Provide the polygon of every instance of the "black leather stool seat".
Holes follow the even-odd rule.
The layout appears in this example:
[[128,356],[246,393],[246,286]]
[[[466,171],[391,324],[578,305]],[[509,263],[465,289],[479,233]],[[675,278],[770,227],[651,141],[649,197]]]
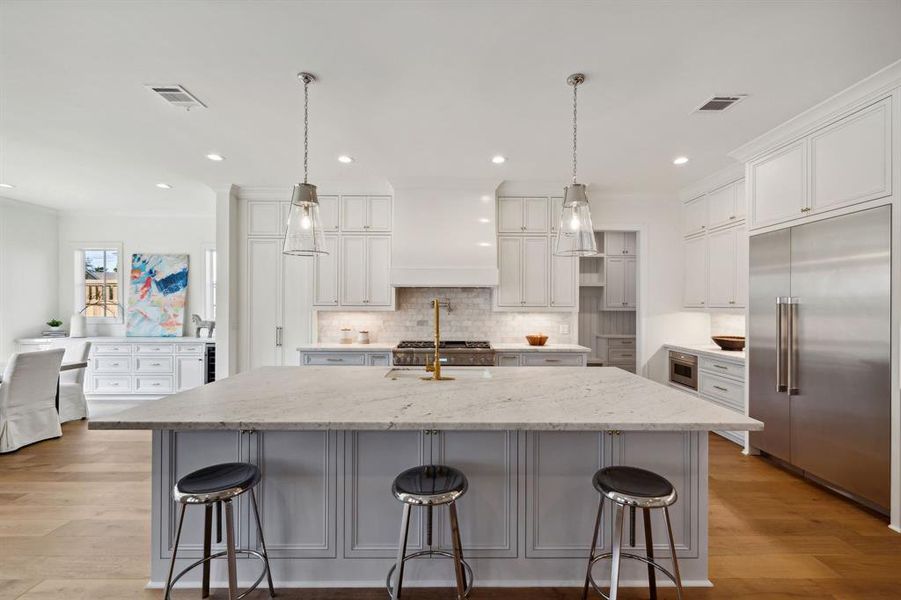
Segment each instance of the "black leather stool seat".
[[402,502],[414,505],[435,505],[446,504],[455,500],[464,494],[468,487],[468,481],[462,472],[452,467],[440,465],[428,465],[411,468],[398,475],[393,482],[392,491],[395,497]]
[[594,488],[613,501],[623,505],[644,508],[658,508],[672,505],[676,500],[676,492],[673,486],[667,479],[653,472],[634,467],[622,466],[614,466],[601,469],[594,474],[593,481]]
[[254,487],[261,479],[261,474],[259,468],[252,464],[236,462],[212,465],[192,472],[180,479],[176,484],[174,490],[175,500],[183,503],[200,504],[220,501],[237,496]]

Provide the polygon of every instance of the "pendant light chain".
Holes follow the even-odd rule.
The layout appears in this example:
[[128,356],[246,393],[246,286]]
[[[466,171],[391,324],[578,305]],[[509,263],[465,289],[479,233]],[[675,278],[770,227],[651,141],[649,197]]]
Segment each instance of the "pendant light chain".
[[575,184],[577,180],[576,173],[577,175],[577,95],[578,83],[573,86],[573,146],[572,169],[572,182]]
[[304,180],[304,184],[308,184],[308,110],[309,96],[308,92],[309,84],[309,79],[304,79],[304,156],[303,160]]

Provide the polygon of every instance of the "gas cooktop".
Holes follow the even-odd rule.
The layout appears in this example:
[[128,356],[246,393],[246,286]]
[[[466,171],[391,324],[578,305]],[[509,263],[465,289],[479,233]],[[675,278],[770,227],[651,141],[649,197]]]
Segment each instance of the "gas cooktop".
[[[452,350],[456,349],[467,350],[491,350],[490,342],[485,341],[465,341],[453,340],[445,341],[441,340],[439,347],[443,350]],[[398,342],[397,349],[403,350],[434,350],[434,341],[408,341]]]

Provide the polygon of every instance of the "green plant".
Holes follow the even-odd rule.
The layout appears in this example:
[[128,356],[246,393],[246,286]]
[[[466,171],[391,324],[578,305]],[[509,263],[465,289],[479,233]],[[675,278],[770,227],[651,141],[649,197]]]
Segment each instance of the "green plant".
[[51,327],[58,327],[62,325],[63,323],[62,321],[54,318],[46,322],[47,325]]

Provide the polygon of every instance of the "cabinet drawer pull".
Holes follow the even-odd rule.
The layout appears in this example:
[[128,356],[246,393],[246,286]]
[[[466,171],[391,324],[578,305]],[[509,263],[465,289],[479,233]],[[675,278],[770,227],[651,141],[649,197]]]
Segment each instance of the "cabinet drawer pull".
[[341,358],[327,358],[326,360],[329,362],[343,362],[343,359]]
[[560,359],[545,358],[545,362],[552,363],[557,363],[561,362]]
[[724,370],[728,370],[728,367],[723,365],[715,364],[713,364],[714,367],[720,369]]
[[157,387],[161,385],[159,382],[155,382],[150,385]]
[[162,365],[159,363],[151,363],[151,367],[152,366],[158,367]]
[[727,392],[730,391],[726,388],[721,386],[715,385],[713,385],[712,387],[723,392]]

